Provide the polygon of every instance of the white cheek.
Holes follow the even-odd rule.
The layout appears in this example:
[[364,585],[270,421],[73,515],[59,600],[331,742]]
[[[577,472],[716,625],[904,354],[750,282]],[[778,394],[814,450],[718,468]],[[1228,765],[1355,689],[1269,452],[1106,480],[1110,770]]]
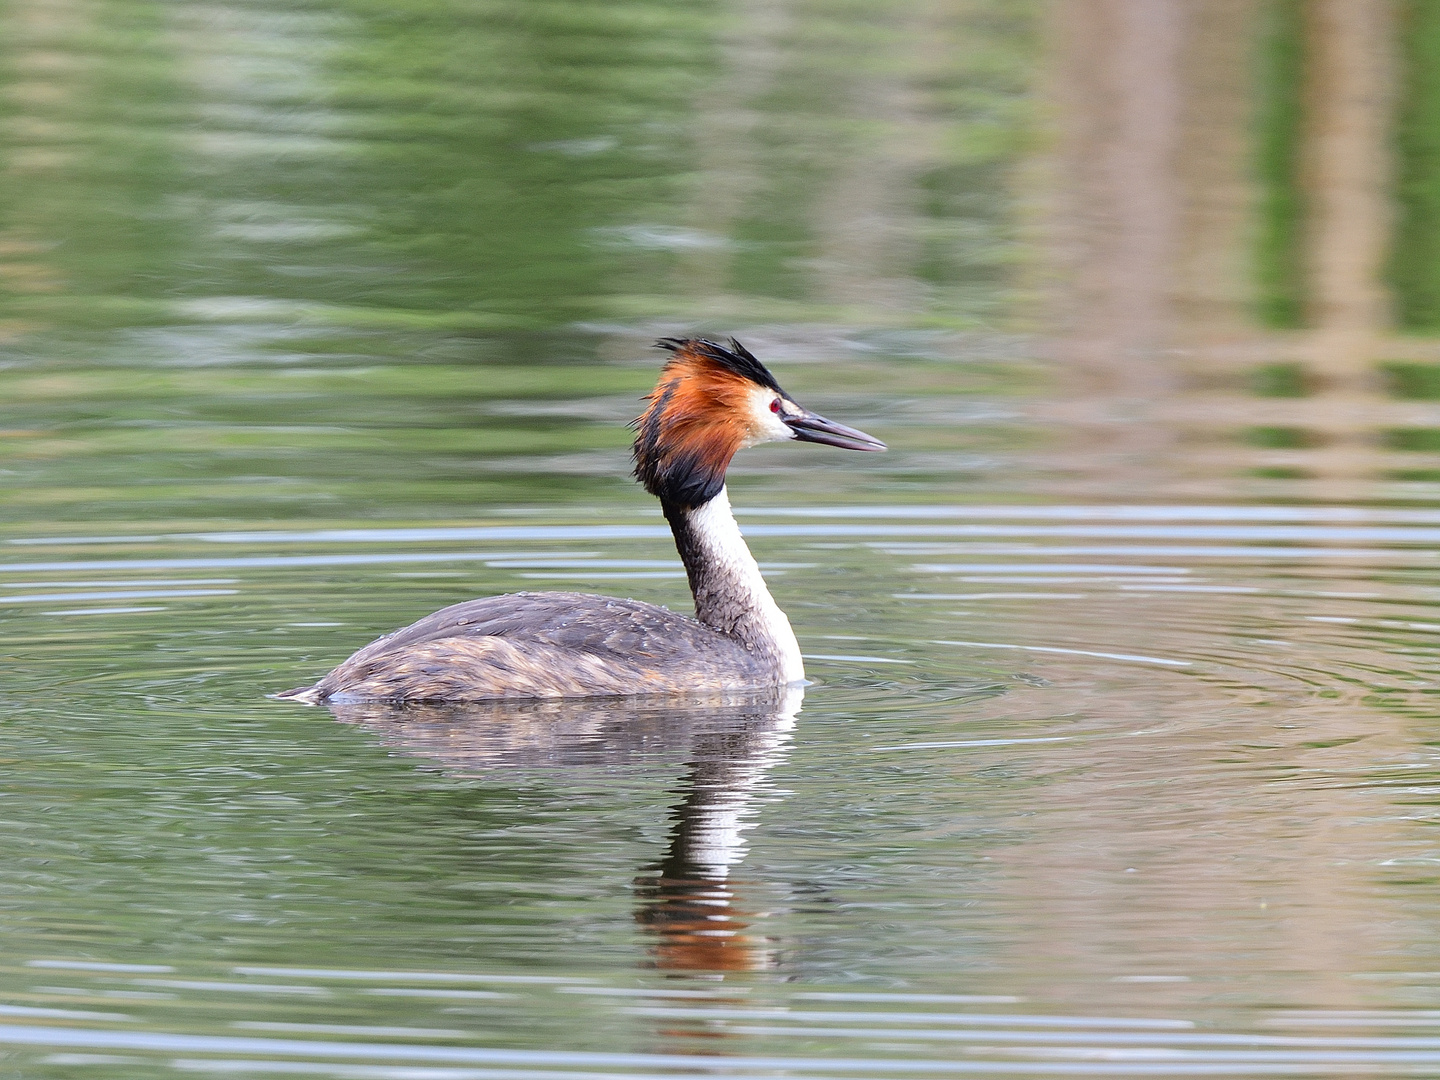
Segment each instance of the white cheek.
[[749,400],[751,417],[750,431],[744,445],[751,446],[766,442],[791,440],[795,437],[794,433],[771,409],[771,402],[776,399],[773,391],[756,388],[750,395]]

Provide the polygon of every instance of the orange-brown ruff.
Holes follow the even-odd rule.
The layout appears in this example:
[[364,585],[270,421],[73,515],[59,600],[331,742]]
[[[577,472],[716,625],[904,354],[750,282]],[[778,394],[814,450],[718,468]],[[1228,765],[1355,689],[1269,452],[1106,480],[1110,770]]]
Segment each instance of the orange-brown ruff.
[[731,514],[724,482],[729,463],[738,449],[764,441],[795,439],[859,450],[881,450],[885,446],[864,433],[830,421],[796,405],[755,357],[733,339],[728,347],[702,339],[663,339],[658,345],[673,353],[635,426],[635,475],[656,496],[671,527],[696,602],[694,619],[639,601],[565,592],[519,593],[467,601],[438,611],[359,650],[318,682],[277,696],[306,702],[443,701],[686,693],[771,687],[804,679],[799,649],[785,615],[774,602]]
[[[675,349],[675,355],[664,367],[654,390],[644,399],[649,407],[634,424],[637,434],[634,449],[636,475],[651,493],[675,503],[699,505],[718,492],[734,454],[743,447],[766,439],[750,406],[757,391],[770,391],[784,396],[770,374],[736,341],[730,351],[708,342],[665,340],[660,346]],[[737,359],[753,360],[753,371],[732,362]]]

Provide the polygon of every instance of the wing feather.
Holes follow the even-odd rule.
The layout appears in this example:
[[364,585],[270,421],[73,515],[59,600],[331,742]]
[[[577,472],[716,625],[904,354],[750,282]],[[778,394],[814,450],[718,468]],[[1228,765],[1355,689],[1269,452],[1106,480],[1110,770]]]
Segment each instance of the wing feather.
[[365,646],[312,687],[287,692],[280,696],[311,701],[471,700],[685,692],[767,685],[771,678],[740,643],[690,618],[651,604],[626,599],[562,592],[508,594],[468,601],[447,607]]

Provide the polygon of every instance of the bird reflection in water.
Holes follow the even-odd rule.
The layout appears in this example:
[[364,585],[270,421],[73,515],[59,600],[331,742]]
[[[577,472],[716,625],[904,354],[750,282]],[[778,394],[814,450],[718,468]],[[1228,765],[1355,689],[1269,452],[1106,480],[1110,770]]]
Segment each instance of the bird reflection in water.
[[606,699],[389,705],[372,703],[328,706],[337,719],[374,730],[388,747],[438,762],[448,772],[473,775],[498,769],[536,771],[561,781],[566,770],[683,760],[685,771],[675,789],[681,800],[672,807],[668,848],[657,862],[642,869],[635,880],[636,922],[654,936],[651,966],[667,972],[719,973],[760,970],[776,965],[775,943],[749,929],[764,914],[746,910],[731,871],[747,854],[746,832],[755,825],[769,771],[784,758],[804,693],[797,685],[764,692],[687,700]]

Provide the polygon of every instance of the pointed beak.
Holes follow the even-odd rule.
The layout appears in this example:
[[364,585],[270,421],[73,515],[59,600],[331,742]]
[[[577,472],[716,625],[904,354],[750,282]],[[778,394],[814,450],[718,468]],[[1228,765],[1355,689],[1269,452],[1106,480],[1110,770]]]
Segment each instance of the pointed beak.
[[885,444],[861,431],[827,419],[807,410],[794,417],[781,417],[794,433],[795,440],[820,443],[857,451],[882,451],[887,449]]

